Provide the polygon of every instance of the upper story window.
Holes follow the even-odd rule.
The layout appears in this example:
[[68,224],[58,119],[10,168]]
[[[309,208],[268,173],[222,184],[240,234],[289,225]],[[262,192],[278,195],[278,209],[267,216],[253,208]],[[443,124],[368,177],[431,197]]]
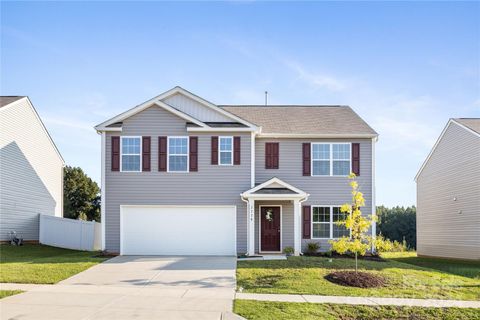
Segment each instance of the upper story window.
[[351,143],[312,143],[312,176],[348,176],[351,171]]
[[233,137],[225,137],[221,136],[220,138],[219,136],[219,164],[222,165],[232,165],[233,163]]
[[188,137],[168,137],[168,172],[188,172]]
[[141,137],[121,137],[121,171],[126,172],[141,172]]
[[313,213],[312,218],[312,239],[327,239],[340,238],[344,236],[350,236],[350,231],[343,225],[337,225],[337,222],[345,220],[345,215],[340,211],[340,207],[334,206],[312,206]]

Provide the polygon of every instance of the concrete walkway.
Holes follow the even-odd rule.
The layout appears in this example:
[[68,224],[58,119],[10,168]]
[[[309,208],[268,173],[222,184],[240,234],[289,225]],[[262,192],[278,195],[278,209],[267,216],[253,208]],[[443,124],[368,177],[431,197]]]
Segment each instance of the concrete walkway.
[[348,305],[366,305],[377,306],[381,305],[406,306],[431,307],[447,307],[470,308],[480,308],[480,301],[443,300],[427,299],[388,298],[370,297],[359,297],[337,296],[304,295],[276,294],[237,293],[236,293],[236,299],[264,301],[287,302],[314,303],[350,304]]
[[[161,257],[121,256],[106,261],[57,284],[23,287],[27,292],[5,298],[0,300],[0,319],[92,319],[96,320],[107,319],[213,319],[220,320],[225,313],[231,312],[234,297],[236,257]],[[12,285],[11,289],[23,289]],[[10,285],[1,287],[6,289]]]

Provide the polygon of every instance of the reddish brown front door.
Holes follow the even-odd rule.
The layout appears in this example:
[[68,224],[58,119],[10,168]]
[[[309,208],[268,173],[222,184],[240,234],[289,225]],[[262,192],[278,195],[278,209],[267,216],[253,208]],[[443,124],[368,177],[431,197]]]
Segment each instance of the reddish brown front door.
[[261,231],[261,251],[280,251],[280,241],[281,233],[280,226],[281,228],[280,221],[281,217],[280,212],[280,207],[275,207],[261,207],[260,213]]

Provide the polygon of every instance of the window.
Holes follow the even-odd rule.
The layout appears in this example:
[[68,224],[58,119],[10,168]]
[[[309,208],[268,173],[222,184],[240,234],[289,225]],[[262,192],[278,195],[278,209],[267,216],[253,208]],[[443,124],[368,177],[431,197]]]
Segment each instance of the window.
[[140,172],[141,170],[141,137],[121,137],[121,172]]
[[233,137],[219,137],[219,164],[222,165],[232,165],[233,163]]
[[336,222],[345,220],[345,214],[340,211],[340,207],[332,206],[312,206],[313,213],[312,218],[312,239],[327,239],[340,238],[344,236],[350,236],[350,230],[346,229],[346,227],[342,225],[337,225]]
[[168,137],[168,172],[188,172],[188,137]]
[[351,171],[351,143],[312,143],[312,176],[348,176]]

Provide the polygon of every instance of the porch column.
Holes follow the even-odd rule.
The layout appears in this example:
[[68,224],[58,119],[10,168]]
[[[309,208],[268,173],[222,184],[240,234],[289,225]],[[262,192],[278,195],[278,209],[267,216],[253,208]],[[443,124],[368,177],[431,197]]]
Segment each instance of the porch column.
[[247,229],[248,227],[247,234],[247,253],[250,257],[255,255],[255,221],[254,207],[255,209],[254,202],[256,202],[252,199],[248,199],[247,210],[248,224]]
[[294,200],[294,254],[295,256],[299,256],[301,252],[301,228],[302,230],[301,223],[301,205],[299,200]]

